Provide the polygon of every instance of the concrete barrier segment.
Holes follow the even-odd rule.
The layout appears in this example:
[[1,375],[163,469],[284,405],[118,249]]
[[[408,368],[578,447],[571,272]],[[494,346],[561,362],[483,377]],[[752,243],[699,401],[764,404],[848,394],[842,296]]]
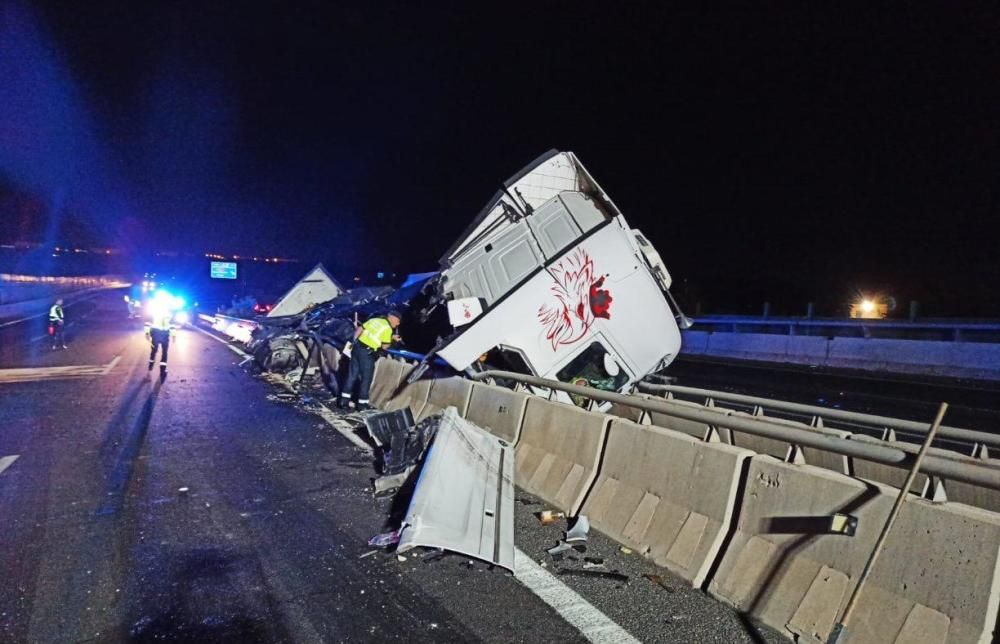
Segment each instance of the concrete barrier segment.
[[720,553],[724,539],[731,526],[742,471],[752,452],[723,444],[702,442],[685,434],[653,426],[643,426],[624,420],[614,420],[609,427],[605,451],[595,485],[585,500],[581,513],[588,516],[593,526],[685,579],[695,587],[701,587]]
[[372,405],[380,409],[384,408],[396,391],[403,375],[407,370],[406,363],[390,358],[382,358],[377,362],[370,390],[370,400]]
[[385,404],[384,408],[389,411],[393,411],[409,407],[415,419],[419,416],[426,404],[428,399],[433,380],[429,379],[422,379],[407,385],[407,376],[416,366],[405,366],[394,396]]
[[464,378],[453,376],[452,377],[432,379],[427,402],[415,417],[418,421],[436,413],[442,412],[448,407],[455,407],[460,417],[466,417],[473,386],[473,382]]
[[600,461],[608,425],[612,420],[611,416],[586,411],[568,404],[548,401],[538,398],[531,398],[527,402],[523,425],[515,450],[518,481],[521,487],[571,516],[575,516],[583,503],[584,497],[594,481]]
[[[647,413],[651,425],[668,429],[680,432],[701,440],[707,439],[710,427],[708,424],[696,421],[689,420],[653,411]],[[705,407],[696,403],[671,398],[670,402],[675,405],[692,409],[705,409]]]
[[[720,564],[709,583],[709,593],[796,639],[826,642],[870,554],[899,490],[881,484],[863,481],[813,466],[785,463],[768,456],[752,457],[735,527]],[[850,624],[851,644],[922,642],[930,643],[989,643],[996,624],[1000,582],[1000,518],[998,514],[960,504],[935,502],[909,497],[864,590]],[[830,517],[838,512],[856,518],[854,536],[830,531]]]
[[528,400],[535,396],[496,386],[477,383],[472,386],[472,390],[465,418],[480,427],[511,444],[516,445],[523,421]]

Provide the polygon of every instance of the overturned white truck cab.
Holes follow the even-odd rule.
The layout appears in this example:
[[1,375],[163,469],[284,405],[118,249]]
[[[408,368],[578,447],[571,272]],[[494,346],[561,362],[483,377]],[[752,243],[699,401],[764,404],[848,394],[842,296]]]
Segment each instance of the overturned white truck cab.
[[434,352],[458,371],[476,371],[488,368],[502,369],[623,392],[643,377],[667,366],[676,356],[682,343],[675,315],[684,319],[668,291],[672,281],[658,253],[638,230],[630,228],[625,218],[573,153],[552,150],[506,182],[444,258],[437,287],[456,332],[438,344]]

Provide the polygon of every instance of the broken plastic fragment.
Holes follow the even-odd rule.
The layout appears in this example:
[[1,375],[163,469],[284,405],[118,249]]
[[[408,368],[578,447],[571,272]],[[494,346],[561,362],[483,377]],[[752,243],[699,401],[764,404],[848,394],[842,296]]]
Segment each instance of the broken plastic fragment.
[[628,582],[630,578],[626,575],[616,571],[579,570],[577,569],[557,569],[557,574],[571,576],[601,578],[610,579],[615,581]]
[[633,550],[630,548],[623,546],[619,548],[620,552],[626,555],[630,555],[633,554]]
[[561,555],[568,551],[572,550],[572,545],[564,541],[560,541],[557,545],[547,550],[547,553],[551,556]]
[[571,542],[586,541],[589,532],[590,526],[589,520],[586,515],[579,515],[572,528],[566,532],[566,541]]
[[368,545],[372,547],[384,547],[398,543],[400,538],[400,532],[398,530],[376,535],[369,539]]

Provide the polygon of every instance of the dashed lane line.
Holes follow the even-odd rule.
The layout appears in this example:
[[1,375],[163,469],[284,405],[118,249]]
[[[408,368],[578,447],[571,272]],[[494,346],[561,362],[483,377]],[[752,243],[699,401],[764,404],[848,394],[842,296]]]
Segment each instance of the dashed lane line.
[[0,457],[0,475],[13,464],[19,457],[19,455],[11,455],[9,456]]
[[[528,555],[515,547],[515,578],[529,590],[557,612],[563,620],[579,631],[583,637],[594,644],[638,644],[638,640],[596,607],[540,566]],[[358,448],[371,454],[372,448],[354,432],[354,427],[340,416],[318,401],[307,410],[319,417]],[[194,327],[200,332],[227,346],[241,357],[252,358],[250,356],[227,341],[202,329]],[[272,384],[293,391],[289,383],[279,376],[268,374],[264,378]]]

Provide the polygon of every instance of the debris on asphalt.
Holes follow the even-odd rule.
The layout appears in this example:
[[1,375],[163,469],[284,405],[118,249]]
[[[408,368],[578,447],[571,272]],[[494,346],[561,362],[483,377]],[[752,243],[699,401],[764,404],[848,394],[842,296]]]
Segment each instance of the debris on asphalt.
[[377,554],[380,550],[372,550],[363,554],[358,557],[360,559],[366,558],[373,555]]
[[400,533],[399,529],[394,531],[388,532],[376,535],[369,539],[368,545],[372,547],[385,547],[399,543],[400,537]]
[[376,478],[373,485],[376,496],[380,496],[401,487],[422,459],[441,422],[442,415],[430,416],[419,423],[414,423],[412,413],[408,407],[398,411],[373,413],[365,416],[363,421],[369,434],[381,452],[382,457],[380,477]]
[[666,590],[669,593],[674,593],[675,589],[667,584],[664,580],[662,576],[655,574],[645,573],[643,577]]
[[415,547],[436,547],[478,558],[512,571],[514,566],[514,456],[512,447],[459,415],[456,407],[447,407],[438,418],[433,447],[423,460],[401,528],[398,550],[404,552]]
[[424,563],[429,563],[437,561],[444,558],[447,553],[444,549],[433,549],[424,554],[421,558]]
[[554,557],[563,555],[564,553],[573,549],[573,546],[568,543],[564,541],[560,541],[557,545],[552,548],[548,549],[547,552],[550,556]]
[[189,488],[185,486],[186,487],[182,487],[178,488],[178,493],[182,494],[186,494],[189,492]]
[[583,569],[606,568],[606,567],[602,560],[598,560],[598,562],[592,561],[591,558],[585,558],[583,565]]
[[555,570],[558,575],[582,577],[600,578],[623,582],[628,582],[631,577],[617,571],[606,571],[588,570],[564,568],[560,568]]
[[566,517],[564,513],[550,510],[544,510],[536,513],[536,516],[542,525],[549,525],[556,522],[558,519]]
[[619,550],[622,554],[629,555],[633,554],[634,551],[630,548],[624,546],[620,546]]
[[572,544],[561,540],[557,545],[545,551],[556,561],[561,561],[564,555],[570,552],[575,552],[582,553],[586,551],[586,546],[581,544]]
[[587,540],[590,527],[589,520],[586,515],[579,515],[576,519],[572,527],[566,533],[566,542],[581,542]]
[[584,558],[585,562],[595,565],[604,565],[604,558],[599,557],[588,556]]

